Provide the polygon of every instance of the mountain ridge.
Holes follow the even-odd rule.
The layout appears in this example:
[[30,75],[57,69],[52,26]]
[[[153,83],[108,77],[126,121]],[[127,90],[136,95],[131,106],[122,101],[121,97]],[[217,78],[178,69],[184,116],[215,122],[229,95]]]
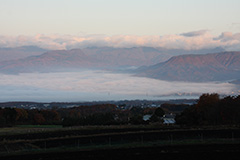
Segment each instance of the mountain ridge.
[[[168,60],[164,60],[171,55],[161,52],[161,48],[143,47],[123,48],[101,47],[91,47],[93,48],[48,51],[39,55],[33,55],[25,58],[14,60],[4,61],[0,61],[0,72],[8,74],[39,72],[53,72],[76,71],[90,69],[100,69],[114,71],[124,71],[130,67],[141,67],[136,70],[132,69],[130,73],[140,76],[170,81],[189,81],[194,82],[217,81],[222,81],[240,79],[240,52],[226,52],[202,54],[192,54],[178,55],[180,53],[175,53],[178,56],[172,56]],[[157,61],[162,63],[154,63]]]
[[83,68],[90,68],[99,67],[102,62],[99,62],[99,60],[89,57],[79,49],[74,49],[68,51],[64,50],[60,50],[50,51],[44,53],[40,55],[27,57],[27,58],[17,60],[0,62],[0,72],[9,73],[33,72],[43,72],[60,71],[64,71],[64,70],[68,71],[72,69]]
[[0,48],[0,61],[4,61],[15,60],[29,57],[30,56],[35,56],[40,55],[48,51],[49,50],[45,49],[35,46],[20,46],[22,47],[6,48]]
[[219,81],[225,80],[236,79],[240,77],[240,52],[236,52],[232,51],[234,52],[229,52],[213,53],[202,55],[185,55],[175,56],[164,62],[155,65],[149,66],[139,70],[137,76],[144,76],[157,79],[175,81],[194,81],[198,82],[205,81]]

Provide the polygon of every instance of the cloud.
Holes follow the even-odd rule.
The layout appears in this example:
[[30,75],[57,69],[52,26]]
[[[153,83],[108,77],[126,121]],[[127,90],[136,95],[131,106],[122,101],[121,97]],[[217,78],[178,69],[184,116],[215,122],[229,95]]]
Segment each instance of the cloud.
[[216,41],[217,41],[224,46],[225,49],[226,47],[226,50],[240,50],[240,33],[236,33],[234,34],[231,32],[224,32],[218,37],[213,39]]
[[212,35],[209,31],[205,30],[196,31],[179,34],[166,35],[160,36],[156,35],[148,36],[124,35],[106,36],[108,35],[84,35],[80,36],[64,35],[48,35],[40,34],[33,36],[16,36],[18,37],[10,36],[0,36],[0,47],[12,47],[21,46],[34,45],[43,48],[53,50],[57,50],[78,48],[93,47],[91,46],[100,47],[124,47],[126,48],[142,46],[151,47],[160,47],[170,49],[184,49],[191,50],[212,48],[221,47],[227,50],[240,50],[240,33],[223,32],[221,35],[217,36]]
[[[159,97],[163,97],[175,95],[200,95],[203,93],[210,93],[231,94],[232,92],[237,90],[234,85],[226,83],[196,83],[174,82],[170,82],[140,77],[136,77],[129,74],[119,74],[103,71],[84,71],[80,72],[56,73],[28,73],[16,75],[7,75],[1,74],[0,84],[2,97],[0,97],[0,101],[28,100],[43,101],[67,101],[92,100],[90,101],[99,100],[110,100],[133,99],[159,99]],[[20,97],[23,99],[16,99]]]
[[233,34],[232,32],[223,32],[219,37],[214,40],[228,41],[235,40],[240,40],[240,33]]
[[196,31],[184,33],[181,34],[182,36],[189,37],[201,36],[207,33],[209,31],[207,30],[198,30],[200,31]]

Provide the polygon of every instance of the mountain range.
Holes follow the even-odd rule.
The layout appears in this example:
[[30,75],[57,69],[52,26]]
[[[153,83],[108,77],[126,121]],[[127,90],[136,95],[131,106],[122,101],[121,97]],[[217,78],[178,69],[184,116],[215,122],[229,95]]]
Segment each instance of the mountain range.
[[46,49],[40,48],[36,46],[20,46],[22,47],[6,48],[0,48],[0,61],[4,61],[15,60],[29,57],[30,56],[34,56],[39,55],[43,53],[49,51]]
[[91,47],[89,48],[85,48],[81,50],[88,56],[94,57],[102,61],[109,63],[113,66],[137,66],[137,67],[145,65],[147,66],[156,64],[167,60],[173,56],[187,54],[198,54],[213,53],[222,52],[225,50],[222,48],[203,49],[195,50],[173,49],[160,48],[160,47],[156,48],[150,47],[142,47],[124,48],[102,47]]
[[218,53],[201,55],[185,55],[175,56],[164,62],[153,65],[147,67],[143,67],[138,69],[138,76],[144,76],[157,79],[172,81],[191,81],[195,82],[212,81],[223,81],[235,79],[240,79],[240,52],[222,52]]
[[[29,47],[22,47],[11,49],[0,49],[0,72],[10,74],[32,72],[79,71],[77,70],[92,69],[102,69],[107,70],[126,69],[130,67],[140,67],[132,72],[134,75],[164,80],[173,81],[190,81],[194,82],[213,81],[220,81],[240,79],[240,52],[225,52],[220,48],[201,50],[195,50],[193,51],[146,47],[123,48],[101,47],[94,47],[81,49],[63,50],[49,51],[36,47],[33,46]],[[12,56],[15,54],[17,55],[16,57]],[[209,54],[203,54],[204,52]]]
[[[148,66],[151,65],[168,60],[172,56],[190,52],[190,51],[185,50],[167,49],[161,48],[143,47],[125,48],[99,47],[93,47],[81,49],[63,50],[48,51],[37,47],[31,46],[23,46],[25,47],[9,48],[0,48],[0,72],[7,73],[34,72],[42,72],[65,71],[69,71],[87,69],[104,69],[111,70],[120,68],[125,69],[131,67],[139,67],[144,65]],[[193,50],[192,53],[202,53],[206,50]],[[220,48],[215,48],[207,51],[212,52],[218,50],[223,50]]]

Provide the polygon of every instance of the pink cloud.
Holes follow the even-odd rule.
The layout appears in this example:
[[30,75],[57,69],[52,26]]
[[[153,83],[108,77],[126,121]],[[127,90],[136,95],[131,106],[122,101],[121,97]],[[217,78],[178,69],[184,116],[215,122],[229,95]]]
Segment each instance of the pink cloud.
[[217,36],[212,35],[209,31],[205,30],[201,30],[180,34],[176,34],[159,36],[155,35],[149,36],[123,35],[108,36],[106,35],[85,35],[81,36],[63,35],[46,35],[40,34],[33,36],[0,36],[0,47],[13,47],[20,46],[35,45],[44,48],[53,50],[60,49],[64,49],[81,48],[94,46],[99,47],[107,46],[108,47],[135,47],[139,46],[156,47],[161,47],[171,49],[189,49],[187,50],[196,49],[211,48],[218,47],[222,47],[228,50],[240,50],[240,33],[223,32],[221,35]]

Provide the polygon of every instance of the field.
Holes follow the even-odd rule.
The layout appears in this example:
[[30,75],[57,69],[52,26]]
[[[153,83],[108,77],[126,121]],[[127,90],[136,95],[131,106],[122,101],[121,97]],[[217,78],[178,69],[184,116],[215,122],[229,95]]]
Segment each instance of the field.
[[7,159],[17,159],[21,158],[28,159],[65,159],[71,157],[76,160],[79,156],[85,159],[112,158],[127,156],[134,158],[139,157],[139,158],[155,156],[164,156],[168,157],[174,156],[197,155],[207,155],[215,153],[218,153],[218,155],[227,156],[234,154],[240,154],[240,128],[235,126],[208,127],[200,128],[180,128],[179,126],[145,125],[127,125],[123,126],[95,126],[75,127],[63,128],[60,126],[20,126],[9,128],[0,129],[0,157]]

